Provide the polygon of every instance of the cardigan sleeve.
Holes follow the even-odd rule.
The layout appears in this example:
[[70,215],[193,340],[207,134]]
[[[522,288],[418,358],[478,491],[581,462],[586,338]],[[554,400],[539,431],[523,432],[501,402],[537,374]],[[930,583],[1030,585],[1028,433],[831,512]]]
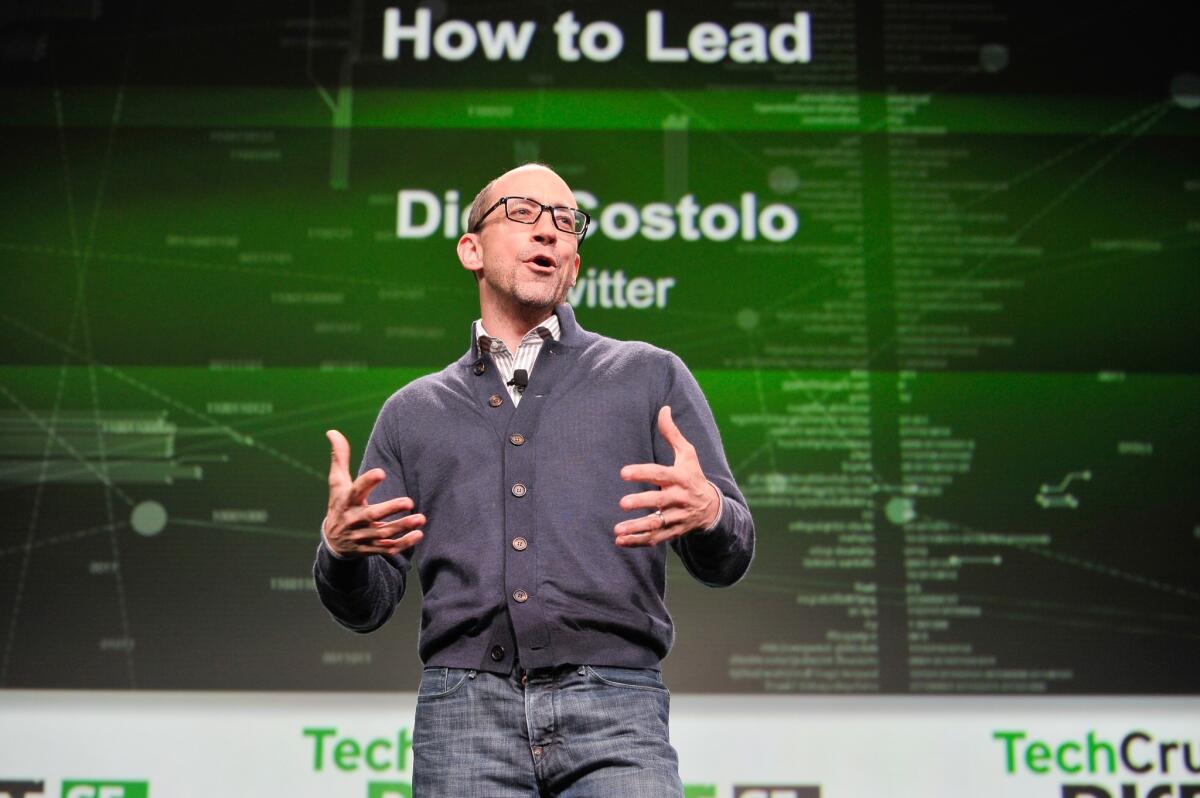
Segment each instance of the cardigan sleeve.
[[[731,473],[712,412],[697,381],[678,356],[667,352],[666,375],[662,403],[671,406],[673,419],[686,439],[695,447],[698,459],[705,476],[721,493],[721,512],[712,530],[697,530],[671,542],[691,576],[709,586],[720,587],[732,585],[745,575],[753,558],[755,541],[754,524],[747,504]],[[656,462],[669,465],[675,460],[672,448],[654,427],[654,450]]]
[[[336,557],[322,539],[318,548],[313,570],[315,584],[320,600],[337,622],[351,630],[364,633],[377,629],[387,621],[404,594],[412,555],[411,549],[398,555],[372,555],[344,558]],[[395,395],[382,408],[366,448],[359,472],[381,467],[387,474],[385,480],[372,491],[369,501],[375,503],[407,495],[399,449],[390,433],[397,414]]]

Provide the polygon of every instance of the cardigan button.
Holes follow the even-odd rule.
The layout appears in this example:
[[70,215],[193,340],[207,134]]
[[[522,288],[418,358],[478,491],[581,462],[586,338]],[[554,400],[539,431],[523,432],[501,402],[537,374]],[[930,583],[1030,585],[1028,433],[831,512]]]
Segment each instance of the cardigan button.
[[520,446],[524,444],[526,440],[525,435],[518,433],[509,436],[510,443],[516,446]]
[[494,645],[490,651],[489,655],[492,660],[499,662],[505,657],[505,650],[503,646],[499,645]]
[[528,593],[525,591],[520,589],[516,589],[512,595],[514,600],[519,603],[523,603],[527,601],[529,597]]
[[504,402],[501,396],[497,394],[494,394],[489,397],[488,402],[491,407],[498,407]]
[[514,550],[519,551],[525,551],[528,547],[528,540],[522,537],[517,537],[512,540],[511,545]]
[[480,359],[475,362],[472,370],[475,375],[481,375],[485,373],[486,369],[486,364],[484,360]]
[[511,487],[511,494],[519,498],[524,496],[527,494],[528,490],[527,486],[522,483],[518,482]]

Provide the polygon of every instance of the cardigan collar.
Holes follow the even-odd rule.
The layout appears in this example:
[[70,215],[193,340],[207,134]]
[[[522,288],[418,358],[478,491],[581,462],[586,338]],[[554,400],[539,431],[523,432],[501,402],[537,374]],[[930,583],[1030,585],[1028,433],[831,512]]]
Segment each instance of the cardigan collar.
[[[573,348],[582,346],[587,338],[588,333],[579,326],[576,320],[573,308],[569,304],[563,303],[556,306],[554,312],[559,321],[560,333],[557,345]],[[470,326],[470,334],[469,349],[459,362],[473,363],[483,356],[475,336],[476,331],[474,321]],[[547,341],[547,345],[554,345]]]

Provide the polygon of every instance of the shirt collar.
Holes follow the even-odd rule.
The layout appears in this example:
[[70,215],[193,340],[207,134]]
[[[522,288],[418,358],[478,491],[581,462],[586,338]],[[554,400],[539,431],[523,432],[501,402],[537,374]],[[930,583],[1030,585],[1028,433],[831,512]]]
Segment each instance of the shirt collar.
[[[558,317],[554,312],[549,317],[524,335],[520,344],[545,342],[549,340],[558,341],[561,336],[561,327]],[[488,352],[492,353],[509,351],[503,340],[489,336],[483,325],[482,319],[477,319],[473,324],[474,336],[478,344],[480,352]]]

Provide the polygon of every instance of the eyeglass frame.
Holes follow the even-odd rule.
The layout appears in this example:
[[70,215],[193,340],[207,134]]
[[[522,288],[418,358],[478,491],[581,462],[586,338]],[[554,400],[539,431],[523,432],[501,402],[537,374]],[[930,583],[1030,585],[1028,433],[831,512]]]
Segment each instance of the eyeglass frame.
[[[552,224],[556,230],[577,236],[581,245],[590,224],[591,218],[589,214],[577,208],[571,208],[567,206],[554,206],[543,204],[532,198],[520,196],[503,196],[483,213],[470,232],[477,233],[483,222],[497,207],[504,206],[506,219],[521,224],[535,225],[539,221],[542,214],[547,211],[551,211]],[[524,200],[539,205],[539,212],[532,220],[526,221],[514,219],[508,215],[507,201],[511,199]],[[583,215],[584,223],[581,231],[565,230],[558,225],[552,212],[558,209],[566,210]]]

